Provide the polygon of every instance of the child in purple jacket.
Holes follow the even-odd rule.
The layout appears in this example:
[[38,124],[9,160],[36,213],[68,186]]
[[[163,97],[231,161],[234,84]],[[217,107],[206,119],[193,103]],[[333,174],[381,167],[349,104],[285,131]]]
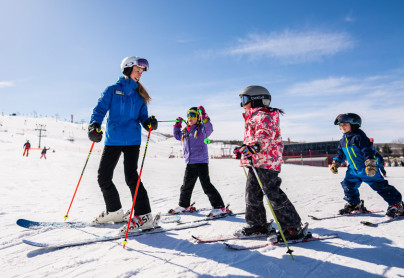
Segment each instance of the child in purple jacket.
[[[182,131],[181,128],[183,119],[180,117],[177,118],[178,122],[174,125],[173,134],[176,139],[183,141],[183,150],[185,161],[187,165],[181,190],[179,202],[179,207],[178,207],[169,211],[173,214],[195,210],[195,208],[191,206],[190,202],[192,194],[197,178],[199,177],[204,193],[208,196],[210,202],[213,208],[207,216],[216,216],[227,213],[225,206],[220,194],[210,181],[208,164],[209,160],[208,150],[207,146],[204,142],[205,138],[209,136],[213,131],[213,127],[208,116],[205,111],[204,107],[200,106],[190,108],[187,113],[187,125]],[[202,119],[197,111],[202,110]],[[204,124],[206,132],[206,137],[203,127]]]

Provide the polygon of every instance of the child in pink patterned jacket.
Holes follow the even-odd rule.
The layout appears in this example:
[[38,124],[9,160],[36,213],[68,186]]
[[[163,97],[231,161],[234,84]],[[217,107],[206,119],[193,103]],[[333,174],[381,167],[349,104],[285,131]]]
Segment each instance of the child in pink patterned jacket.
[[[246,186],[246,192],[245,196],[246,204],[246,223],[249,225],[235,233],[244,235],[259,234],[268,234],[272,232],[268,228],[265,209],[263,201],[264,196],[260,186],[251,166],[250,162],[252,162],[263,185],[263,189],[269,200],[277,218],[282,228],[286,240],[297,239],[307,236],[307,229],[303,229],[300,217],[295,208],[286,195],[280,188],[281,180],[278,176],[281,169],[283,145],[279,123],[279,115],[284,113],[281,109],[273,108],[269,107],[271,99],[271,95],[266,88],[259,86],[249,86],[244,89],[240,95],[241,99],[241,105],[245,111],[244,115],[245,123],[244,143],[241,147],[237,147],[234,152],[239,160],[241,157],[241,165],[249,169]],[[282,239],[278,231],[278,240]]]

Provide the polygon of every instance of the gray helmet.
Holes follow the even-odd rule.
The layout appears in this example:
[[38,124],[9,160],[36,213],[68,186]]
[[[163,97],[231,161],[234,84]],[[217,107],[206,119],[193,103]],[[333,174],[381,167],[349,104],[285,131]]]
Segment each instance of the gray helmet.
[[241,107],[251,102],[251,106],[252,108],[259,107],[268,107],[270,104],[271,100],[271,96],[268,90],[265,88],[261,86],[253,85],[254,86],[249,86],[244,89],[239,95],[241,99],[241,104],[240,102]]

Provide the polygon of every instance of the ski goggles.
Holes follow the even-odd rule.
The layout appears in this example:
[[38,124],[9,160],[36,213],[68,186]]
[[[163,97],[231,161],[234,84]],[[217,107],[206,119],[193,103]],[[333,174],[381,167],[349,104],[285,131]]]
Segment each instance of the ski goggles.
[[187,118],[197,119],[198,117],[198,112],[194,110],[189,110],[187,113]]
[[255,96],[241,95],[240,97],[241,101],[240,106],[242,107],[247,104],[253,101],[253,100],[257,100],[270,99],[270,96],[268,95],[259,95]]
[[145,70],[146,72],[149,68],[149,64],[147,60],[148,59],[140,58],[139,58],[134,61],[131,61],[126,64],[125,67],[128,67],[137,66]]
[[341,123],[345,123],[356,124],[360,126],[361,124],[353,117],[347,114],[342,114],[338,115],[334,122],[334,125],[339,125]]

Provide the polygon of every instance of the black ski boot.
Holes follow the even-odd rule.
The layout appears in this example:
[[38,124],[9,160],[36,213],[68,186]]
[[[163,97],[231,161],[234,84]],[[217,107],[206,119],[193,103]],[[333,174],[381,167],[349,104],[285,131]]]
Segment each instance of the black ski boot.
[[393,218],[404,215],[404,203],[402,202],[400,203],[399,203],[389,206],[386,213],[387,216]]
[[266,225],[252,225],[244,227],[239,231],[235,232],[234,235],[241,235],[245,236],[256,235],[264,234],[262,235],[268,235],[276,233],[276,229],[272,227],[273,221],[272,219],[270,222],[265,224]]
[[346,203],[343,209],[339,210],[339,213],[340,215],[347,214],[351,213],[355,211],[368,212],[368,211],[364,205],[364,201],[362,200],[359,202],[361,203],[355,204]]
[[[311,238],[312,236],[311,232],[308,231],[308,223],[305,223],[305,224],[295,228],[289,228],[284,230],[283,232],[284,238],[285,236],[286,241],[303,239],[307,238]],[[279,231],[278,231],[276,235],[276,241],[278,242],[282,242],[284,241]]]

